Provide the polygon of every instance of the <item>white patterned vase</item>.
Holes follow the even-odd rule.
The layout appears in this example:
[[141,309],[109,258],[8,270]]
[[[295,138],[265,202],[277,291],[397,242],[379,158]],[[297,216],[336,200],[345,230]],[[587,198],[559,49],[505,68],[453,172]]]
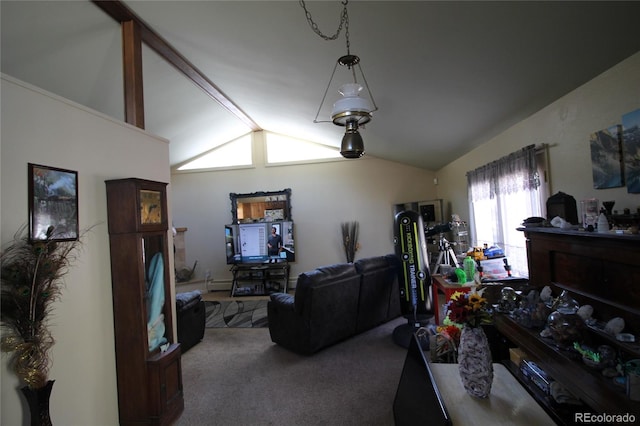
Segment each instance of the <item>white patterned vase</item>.
[[462,383],[466,391],[472,396],[479,398],[485,398],[489,396],[493,380],[493,369],[491,353],[486,335],[481,327],[472,327],[466,326],[462,329],[458,354],[459,371]]

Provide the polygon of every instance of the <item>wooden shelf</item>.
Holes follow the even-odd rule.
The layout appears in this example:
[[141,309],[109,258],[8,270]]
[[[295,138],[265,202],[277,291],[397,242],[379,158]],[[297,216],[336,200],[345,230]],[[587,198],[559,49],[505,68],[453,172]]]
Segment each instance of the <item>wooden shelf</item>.
[[[541,290],[544,286],[550,286],[554,297],[566,290],[581,306],[590,304],[593,308],[593,318],[601,325],[614,318],[622,318],[625,323],[624,332],[640,337],[640,291],[637,285],[640,280],[640,236],[558,229],[542,228],[522,228],[526,241],[531,287]],[[507,341],[509,346],[517,346],[545,372],[588,406],[588,411],[601,414],[632,414],[640,418],[640,402],[631,400],[624,387],[584,364],[576,350],[559,348],[552,340],[540,337],[540,330],[526,328],[507,315],[496,315],[495,320],[496,331]],[[605,344],[614,348],[623,363],[640,357],[640,346],[636,343],[623,342],[595,327],[585,326],[581,343],[595,347]]]
[[552,397],[544,393],[541,389],[534,385],[523,375],[518,366],[509,360],[504,360],[503,364],[514,376],[518,381],[543,408],[552,418],[558,425],[574,425],[573,421],[575,413],[587,411],[588,407],[583,404],[578,405],[564,404],[559,404],[554,401]]
[[[288,285],[290,266],[287,262],[279,262],[275,263],[253,264],[237,264],[232,266],[233,280],[231,292],[232,297],[267,295],[271,293],[278,292],[286,293]],[[273,286],[274,282],[278,286]]]
[[584,297],[610,306],[616,309],[620,310],[624,310],[634,315],[640,316],[640,310],[635,307],[631,307],[626,304],[617,303],[609,299],[592,294],[581,290],[577,288],[567,286],[557,282],[552,282],[553,285],[559,288]]
[[569,351],[563,351],[544,341],[539,335],[539,331],[525,328],[516,323],[513,319],[505,315],[496,315],[495,320],[495,327],[502,335],[524,351],[529,357],[554,379],[563,384],[571,393],[597,412],[608,413],[633,413],[640,417],[640,403],[628,399],[623,388],[613,384],[612,380],[604,377],[599,372],[589,368],[580,361],[575,359]]

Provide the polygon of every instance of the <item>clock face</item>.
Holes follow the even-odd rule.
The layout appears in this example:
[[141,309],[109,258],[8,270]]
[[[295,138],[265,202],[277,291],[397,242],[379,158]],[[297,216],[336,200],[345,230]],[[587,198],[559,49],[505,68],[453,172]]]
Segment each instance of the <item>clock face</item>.
[[140,190],[140,204],[141,224],[158,224],[162,223],[162,214],[161,193],[160,191],[144,190]]

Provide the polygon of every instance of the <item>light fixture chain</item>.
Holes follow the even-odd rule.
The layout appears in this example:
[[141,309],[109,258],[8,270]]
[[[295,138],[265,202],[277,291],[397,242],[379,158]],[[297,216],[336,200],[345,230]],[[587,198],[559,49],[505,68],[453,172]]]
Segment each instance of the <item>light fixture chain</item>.
[[342,11],[339,25],[337,30],[334,35],[330,36],[323,34],[319,28],[318,24],[312,18],[311,14],[307,8],[304,0],[299,0],[299,3],[303,9],[304,9],[307,21],[313,31],[319,36],[325,40],[329,41],[337,39],[342,31],[344,26],[346,30],[347,46],[347,51],[349,51],[349,42],[348,19],[348,13],[347,8],[348,0],[343,1],[342,3],[344,6]]
[[346,5],[346,1],[345,4],[344,12],[345,22],[345,33],[346,43],[347,55],[350,55],[350,43],[349,34],[350,36],[349,29],[349,18],[347,12]]
[[[356,55],[350,55],[350,43],[349,20],[347,8],[348,0],[341,0],[343,7],[338,28],[334,35],[328,36],[322,33],[307,8],[304,0],[299,0],[299,3],[304,10],[308,24],[315,33],[325,40],[336,40],[344,27],[345,32],[347,55],[342,56],[337,60],[313,122],[316,123],[327,122],[318,120],[336,71],[338,65],[346,66],[352,75],[353,83],[345,84],[340,88],[339,92],[343,97],[335,102],[331,114],[331,121],[336,125],[343,126],[347,129],[341,143],[340,154],[346,158],[360,158],[364,153],[364,144],[358,129],[371,120],[371,112],[376,111],[377,107],[360,66],[360,58]],[[358,82],[356,67],[358,67],[374,108],[372,111],[369,101],[359,97],[359,93],[363,88]]]

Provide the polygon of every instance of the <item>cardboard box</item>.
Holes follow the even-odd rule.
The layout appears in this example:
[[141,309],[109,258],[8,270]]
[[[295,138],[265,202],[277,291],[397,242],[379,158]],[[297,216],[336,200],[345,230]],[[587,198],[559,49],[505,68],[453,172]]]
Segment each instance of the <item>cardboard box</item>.
[[510,357],[511,362],[515,364],[515,365],[519,367],[523,359],[526,359],[526,355],[521,349],[516,347],[517,348],[511,348],[509,349]]

